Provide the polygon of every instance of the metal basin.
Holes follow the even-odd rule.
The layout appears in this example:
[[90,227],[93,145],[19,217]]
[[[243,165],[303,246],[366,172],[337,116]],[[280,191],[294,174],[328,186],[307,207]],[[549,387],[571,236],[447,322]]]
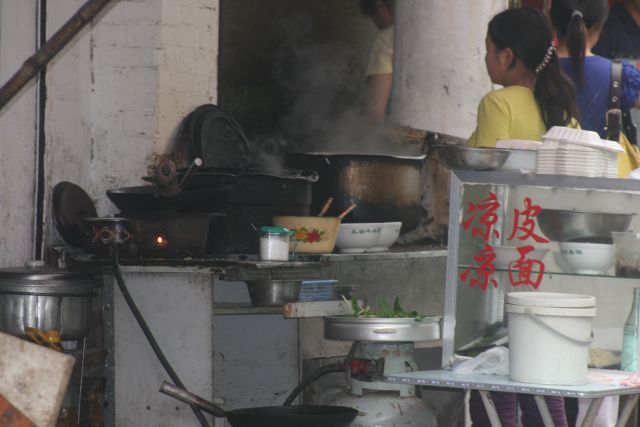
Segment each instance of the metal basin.
[[327,339],[351,341],[374,341],[399,342],[428,341],[440,339],[440,316],[431,316],[418,321],[412,318],[358,318],[351,316],[332,316],[324,318],[324,334]]
[[511,151],[506,149],[480,148],[467,147],[452,145],[439,145],[434,147],[448,167],[452,169],[473,170],[481,171],[496,170],[500,168],[510,156]]
[[301,283],[301,280],[257,280],[246,282],[248,287],[249,294],[252,305],[257,306],[280,306],[286,303],[298,301]]
[[601,240],[603,236],[610,237],[612,232],[626,231],[630,224],[634,214],[613,213],[549,209],[542,209],[537,218],[539,227],[546,237],[551,240],[561,242],[576,241],[597,243]]

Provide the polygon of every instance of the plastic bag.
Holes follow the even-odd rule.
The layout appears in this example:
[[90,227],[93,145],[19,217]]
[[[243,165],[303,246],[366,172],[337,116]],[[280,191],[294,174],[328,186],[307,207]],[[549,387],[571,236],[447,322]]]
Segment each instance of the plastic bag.
[[635,168],[637,169],[632,170],[628,176],[626,177],[629,179],[640,179],[640,168]]
[[624,133],[620,133],[619,144],[625,151],[618,155],[618,167],[619,177],[622,178],[628,177],[631,171],[640,167],[640,148],[636,145],[631,144]]
[[454,367],[453,372],[460,374],[470,374],[474,373],[483,374],[504,375],[508,375],[509,367],[509,360],[508,349],[503,346],[498,346],[489,349],[479,354],[474,358],[466,361]]

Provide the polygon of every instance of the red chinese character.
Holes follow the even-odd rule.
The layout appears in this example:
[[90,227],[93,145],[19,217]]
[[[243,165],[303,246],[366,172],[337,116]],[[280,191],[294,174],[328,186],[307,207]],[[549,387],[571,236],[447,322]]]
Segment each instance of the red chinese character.
[[472,235],[475,236],[480,235],[485,242],[488,242],[491,233],[493,233],[497,239],[500,235],[498,230],[492,230],[493,225],[495,225],[498,219],[496,212],[500,205],[494,192],[490,192],[488,198],[477,204],[470,202],[466,217],[463,221],[463,228],[468,229],[476,218],[477,214],[476,210],[482,212],[478,221],[481,226],[474,226],[472,229]]
[[[544,263],[539,260],[531,260],[526,257],[527,254],[534,251],[534,247],[529,245],[529,246],[518,247],[517,249],[521,257],[514,261],[510,262],[508,266],[509,280],[513,287],[521,285],[530,285],[537,289],[541,282],[545,269]],[[534,266],[539,266],[538,270],[534,272]],[[531,277],[535,274],[535,277]]]
[[[475,276],[470,279],[469,284],[472,287],[479,285],[482,290],[486,290],[490,282],[495,289],[499,286],[494,279],[490,279],[491,274],[495,271],[495,267],[492,262],[496,257],[493,248],[489,245],[485,245],[479,254],[473,256],[473,260],[478,264],[475,268]],[[459,276],[462,281],[466,281],[474,266],[471,266],[463,272]]]
[[549,240],[534,233],[536,223],[533,218],[537,217],[541,210],[540,206],[534,205],[528,196],[524,200],[525,209],[522,211],[514,208],[514,223],[511,235],[507,240],[512,240],[518,232],[520,232],[517,237],[520,240],[525,240],[531,238],[540,243],[549,243]]

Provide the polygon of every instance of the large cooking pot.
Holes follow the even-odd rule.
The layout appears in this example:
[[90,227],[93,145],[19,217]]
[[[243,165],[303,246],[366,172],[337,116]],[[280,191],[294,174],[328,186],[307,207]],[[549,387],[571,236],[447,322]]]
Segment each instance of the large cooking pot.
[[228,198],[222,202],[218,211],[227,215],[213,223],[208,246],[209,253],[223,254],[228,253],[258,253],[257,231],[260,227],[272,225],[272,216],[285,215],[308,215],[312,194],[312,183],[317,179],[315,175],[304,176],[292,171],[284,171],[279,175],[272,175],[255,171],[235,176],[200,171],[193,176],[190,185],[196,188],[219,185],[223,182],[230,182],[235,186]]
[[287,158],[293,168],[318,171],[319,179],[312,187],[312,212],[318,212],[328,197],[335,197],[330,215],[340,213],[354,202],[358,207],[343,219],[343,223],[366,222],[390,222],[403,221],[402,232],[410,231],[418,226],[422,214],[421,201],[422,185],[420,172],[424,157],[398,157],[382,155],[350,154],[290,153]]
[[88,334],[90,321],[92,299],[96,294],[95,289],[100,285],[93,275],[85,272],[73,272],[45,267],[33,263],[25,268],[16,268],[0,269],[0,331],[14,335],[26,337],[25,329],[29,327],[47,331],[53,330],[58,331],[61,340],[76,340],[84,338]]
[[341,406],[312,405],[290,406],[277,406],[250,408],[245,408],[227,411],[200,397],[186,390],[165,382],[161,386],[160,391],[176,399],[196,406],[200,409],[217,417],[226,417],[232,427],[346,427],[353,421],[358,414],[358,410],[349,407]]

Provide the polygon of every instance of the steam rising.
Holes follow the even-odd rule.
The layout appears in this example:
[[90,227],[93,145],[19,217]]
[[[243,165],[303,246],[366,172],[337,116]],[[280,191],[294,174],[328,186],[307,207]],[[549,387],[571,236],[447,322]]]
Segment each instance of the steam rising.
[[358,53],[361,61],[364,53],[355,51],[353,47],[342,41],[318,42],[311,39],[312,20],[306,15],[295,15],[282,20],[273,25],[281,41],[273,56],[271,72],[279,90],[289,102],[289,112],[280,122],[281,135],[268,137],[255,145],[263,148],[260,158],[275,161],[277,150],[293,152],[359,154],[387,154],[405,156],[418,156],[422,154],[422,144],[410,146],[396,128],[372,127],[364,112],[364,99],[366,88],[363,65],[358,63]]

